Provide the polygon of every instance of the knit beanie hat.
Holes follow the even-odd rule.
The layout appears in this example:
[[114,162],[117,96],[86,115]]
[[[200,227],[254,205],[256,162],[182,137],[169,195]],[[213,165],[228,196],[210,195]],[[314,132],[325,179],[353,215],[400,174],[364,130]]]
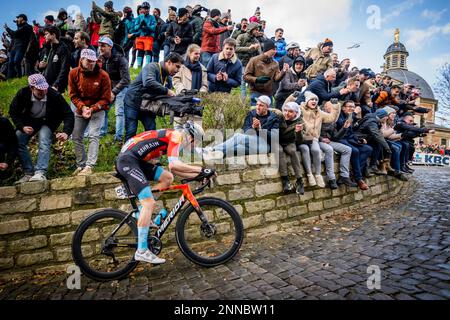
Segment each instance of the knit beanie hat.
[[284,104],[282,108],[282,111],[289,110],[293,110],[296,114],[295,120],[299,119],[301,115],[301,111],[299,105],[295,102],[290,102],[285,104]]
[[318,96],[310,91],[305,91],[304,95],[305,97],[305,105],[307,105],[310,100],[314,98],[316,98],[318,101]]
[[327,38],[323,41],[325,42],[322,44],[322,48],[329,46],[333,46],[333,41],[331,39]]
[[182,17],[186,15],[187,13],[188,15],[188,10],[184,8],[179,8],[178,11],[178,17]]
[[276,48],[274,41],[270,40],[266,40],[268,41],[265,41],[263,47],[263,51],[264,53]]
[[214,18],[221,15],[221,14],[220,10],[216,9],[212,9],[210,13],[210,17],[213,18]]
[[376,109],[375,115],[380,119],[384,119],[382,118],[388,117],[388,113],[383,109],[379,109],[377,111]]
[[388,106],[384,107],[383,110],[385,110],[389,116],[391,113],[396,113],[396,110],[395,109]]

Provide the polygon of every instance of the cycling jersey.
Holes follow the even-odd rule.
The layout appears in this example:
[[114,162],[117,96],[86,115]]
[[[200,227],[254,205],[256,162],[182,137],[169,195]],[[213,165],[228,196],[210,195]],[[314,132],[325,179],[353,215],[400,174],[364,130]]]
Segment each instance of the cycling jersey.
[[166,153],[170,163],[178,159],[179,156],[180,146],[183,140],[183,136],[180,132],[173,130],[159,130],[157,131],[151,131],[145,132],[132,138],[126,142],[121,151],[121,155],[126,154],[131,155],[142,161],[149,161],[160,157]]
[[132,138],[125,143],[117,159],[116,166],[116,170],[124,177],[125,177],[132,192],[141,200],[149,198],[153,198],[149,185],[149,180],[158,181],[163,171],[162,167],[148,163],[148,161],[158,158],[165,154],[168,154],[169,164],[179,159],[180,146],[183,140],[183,136],[180,132],[173,130],[158,130],[145,132]]

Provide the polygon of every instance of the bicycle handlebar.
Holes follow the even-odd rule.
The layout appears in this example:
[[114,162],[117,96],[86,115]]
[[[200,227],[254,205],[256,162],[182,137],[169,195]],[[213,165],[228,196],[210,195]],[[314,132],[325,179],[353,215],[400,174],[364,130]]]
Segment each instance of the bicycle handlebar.
[[211,177],[201,178],[199,181],[198,177],[189,179],[184,179],[180,182],[183,184],[186,184],[190,182],[196,181],[198,182],[200,181],[204,181],[204,183],[200,186],[196,188],[196,189],[192,191],[194,195],[196,195],[202,193],[206,188],[207,187],[211,185],[211,179],[215,176],[209,176]]

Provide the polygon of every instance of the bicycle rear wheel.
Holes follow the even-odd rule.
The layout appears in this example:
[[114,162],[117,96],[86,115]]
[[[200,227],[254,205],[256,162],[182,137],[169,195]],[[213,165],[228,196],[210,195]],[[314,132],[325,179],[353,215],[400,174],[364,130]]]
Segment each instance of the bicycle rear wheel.
[[176,230],[176,236],[177,242],[182,252],[188,259],[197,264],[206,267],[213,267],[225,263],[234,257],[238,252],[242,244],[244,235],[242,220],[235,208],[230,204],[224,200],[213,198],[202,198],[197,201],[209,223],[203,225],[198,215],[191,204],[182,213],[177,221]]
[[112,209],[108,209],[93,214],[84,220],[77,229],[74,235],[72,243],[72,255],[75,263],[79,266],[81,271],[88,277],[97,281],[107,281],[121,279],[125,277],[135,269],[138,263],[134,259],[137,243],[137,227],[134,219],[129,219],[112,235],[113,232],[128,215],[124,212]]

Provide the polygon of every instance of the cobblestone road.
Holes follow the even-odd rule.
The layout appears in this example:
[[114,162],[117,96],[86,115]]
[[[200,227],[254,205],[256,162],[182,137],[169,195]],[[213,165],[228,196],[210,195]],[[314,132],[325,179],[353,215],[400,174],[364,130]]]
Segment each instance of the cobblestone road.
[[[0,299],[200,299],[385,299],[450,299],[450,230],[449,226],[450,206],[450,170],[435,168],[418,168],[414,176],[421,182],[417,192],[407,201],[399,201],[399,195],[392,195],[392,202],[364,209],[364,213],[349,214],[322,221],[291,228],[275,234],[267,234],[263,238],[247,237],[238,257],[226,265],[210,269],[200,268],[190,263],[179,253],[172,255],[173,260],[163,266],[138,270],[133,276],[120,282],[96,283],[83,277],[82,289],[70,291],[65,287],[65,275],[9,283],[0,288]],[[381,290],[371,290],[367,289],[367,268],[371,265],[377,265],[381,271]]]

